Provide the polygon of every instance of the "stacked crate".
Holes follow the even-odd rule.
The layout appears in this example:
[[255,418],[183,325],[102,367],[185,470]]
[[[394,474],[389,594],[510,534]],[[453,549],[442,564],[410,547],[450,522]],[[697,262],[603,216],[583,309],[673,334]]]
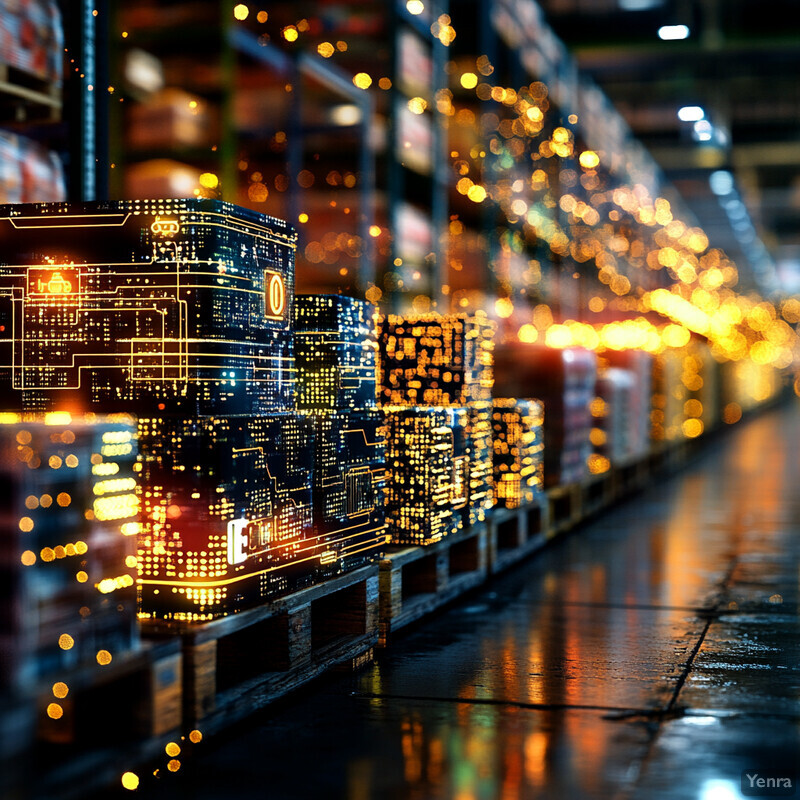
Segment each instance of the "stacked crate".
[[494,324],[484,315],[430,315],[413,316],[386,316],[379,321],[379,398],[387,424],[389,487],[387,497],[387,524],[393,543],[429,544],[485,519],[486,513],[494,504],[491,405]]
[[674,442],[684,438],[685,404],[688,398],[688,390],[685,381],[683,352],[679,349],[669,348],[655,356],[653,364],[651,427],[651,440],[658,442]]
[[297,408],[313,429],[313,456],[312,501],[314,538],[324,546],[322,562],[338,562],[340,568],[364,563],[364,554],[372,553],[385,542],[384,498],[386,470],[386,444],[384,427],[376,401],[376,337],[372,306],[364,301],[337,295],[300,295],[295,298],[294,314],[295,358],[297,381]]
[[[65,413],[31,417],[6,412],[0,416],[0,481],[2,488],[0,559],[4,585],[0,603],[0,693],[24,695],[33,691],[44,681],[63,681],[78,667],[98,668],[137,649],[136,588],[137,481],[134,470],[137,455],[135,422],[128,416],[74,419]],[[49,716],[56,718],[64,711],[55,699],[67,696],[68,686],[56,690]]]
[[629,442],[629,447],[626,457],[635,460],[645,457],[650,449],[652,400],[653,356],[644,350],[607,350],[602,357],[603,362],[611,367],[627,370],[633,374],[633,389],[630,400],[630,417],[627,422]]
[[589,464],[590,473],[598,473],[606,471],[611,464],[623,464],[628,460],[632,451],[632,430],[635,387],[635,375],[629,370],[609,367],[602,370],[598,375],[596,383],[596,396],[591,403],[591,411],[594,421],[591,436],[597,458],[590,457]]
[[23,73],[57,85],[61,83],[63,72],[64,35],[59,5],[55,0],[0,0],[0,73],[4,73],[10,67]]
[[[375,410],[357,424],[330,405],[324,421],[296,410],[293,315],[295,232],[282,221],[219,201],[192,199],[8,206],[0,208],[0,242],[5,256],[0,271],[0,322],[14,337],[0,342],[0,408],[32,412],[79,406],[101,412],[124,411],[137,415],[142,494],[139,558],[140,616],[182,623],[207,621],[248,608],[368,562],[383,542],[380,503],[381,446]],[[332,308],[318,341],[338,342],[343,328]],[[361,333],[347,331],[353,342]]]
[[543,490],[544,474],[543,405],[540,401],[532,399],[494,398],[493,403],[492,420],[493,438],[493,464],[495,491],[497,505],[507,508],[515,508],[533,501]]
[[519,343],[508,343],[497,349],[495,364],[496,379],[495,383],[496,395],[504,397],[538,397],[544,404],[544,483],[546,487],[576,483],[586,477],[591,449],[590,435],[592,426],[590,404],[595,395],[597,360],[593,352],[579,348],[557,349]]

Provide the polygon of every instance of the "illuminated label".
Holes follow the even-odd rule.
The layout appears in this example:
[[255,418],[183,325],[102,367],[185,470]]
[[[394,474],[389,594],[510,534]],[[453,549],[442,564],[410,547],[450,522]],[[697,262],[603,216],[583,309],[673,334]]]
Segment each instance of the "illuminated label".
[[227,555],[228,563],[232,565],[243,563],[247,558],[248,537],[247,532],[248,520],[241,518],[229,522],[227,526]]
[[80,289],[79,274],[78,269],[61,267],[57,269],[31,269],[29,273],[29,291],[31,295],[43,295],[54,298],[77,295]]
[[151,224],[150,229],[155,235],[169,237],[176,235],[180,229],[179,221],[172,219],[158,219]]
[[272,318],[282,318],[286,307],[286,291],[283,276],[277,272],[269,271],[265,271],[265,302],[266,316]]

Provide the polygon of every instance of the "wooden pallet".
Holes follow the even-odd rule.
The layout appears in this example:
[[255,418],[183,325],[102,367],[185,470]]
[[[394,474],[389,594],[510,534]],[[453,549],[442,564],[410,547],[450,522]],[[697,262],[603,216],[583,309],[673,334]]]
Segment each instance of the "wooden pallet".
[[581,489],[580,484],[570,484],[562,486],[555,486],[545,491],[548,504],[549,525],[546,533],[547,537],[551,538],[573,527],[581,520]]
[[379,606],[380,626],[379,645],[386,646],[391,633],[424,616],[484,581],[488,571],[488,548],[489,528],[484,522],[453,536],[449,536],[429,546],[390,546],[385,556],[380,562],[380,602]]
[[496,508],[490,518],[489,555],[489,568],[491,573],[495,574],[518,562],[545,544],[550,521],[549,506],[546,496],[542,493],[532,502],[515,509]]
[[378,564],[372,564],[301,590],[256,608],[206,623],[178,625],[155,621],[142,625],[148,638],[172,637],[180,641],[184,660],[184,697],[183,720],[186,727],[197,726],[209,734],[222,729],[333,668],[354,669],[370,662],[378,637]]
[[650,479],[649,456],[644,456],[626,462],[613,465],[610,473],[611,493],[612,499],[620,499],[644,488]]
[[615,492],[614,473],[613,468],[605,472],[597,475],[592,475],[580,484],[580,519],[586,519],[598,513],[612,502],[616,496]]
[[55,700],[48,684],[47,690],[39,693],[37,700],[39,711],[38,740],[56,744],[76,744],[88,747],[113,744],[117,741],[157,737],[179,730],[182,718],[182,656],[179,643],[174,641],[145,642],[140,649],[123,658],[114,660],[106,667],[85,668],[62,677],[70,688],[68,697],[57,701],[63,710],[63,716],[52,720],[46,713],[47,706]]
[[[114,659],[106,666],[83,667],[57,677],[70,688],[66,698],[57,699],[52,692],[53,680],[17,703],[16,713],[3,717],[5,745],[0,749],[0,796],[59,798],[69,800],[117,783],[121,772],[160,757],[168,740],[179,739],[182,714],[182,656],[179,641],[145,642],[138,651]],[[47,707],[56,702],[62,713],[58,719],[48,716]],[[8,735],[15,737],[20,746],[9,747]]]

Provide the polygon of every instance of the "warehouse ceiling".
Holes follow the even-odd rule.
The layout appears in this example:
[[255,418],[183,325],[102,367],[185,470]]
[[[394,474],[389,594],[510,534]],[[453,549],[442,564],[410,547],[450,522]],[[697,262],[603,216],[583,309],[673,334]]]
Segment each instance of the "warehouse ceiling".
[[[551,27],[570,50],[581,71],[594,79],[680,192],[715,246],[723,248],[738,264],[743,278],[749,277],[766,294],[776,287],[791,294],[800,292],[800,40],[797,0],[569,0],[538,0]],[[687,39],[661,41],[657,30],[666,25],[684,25],[690,30]],[[679,120],[679,108],[698,105],[704,112],[703,123]]]

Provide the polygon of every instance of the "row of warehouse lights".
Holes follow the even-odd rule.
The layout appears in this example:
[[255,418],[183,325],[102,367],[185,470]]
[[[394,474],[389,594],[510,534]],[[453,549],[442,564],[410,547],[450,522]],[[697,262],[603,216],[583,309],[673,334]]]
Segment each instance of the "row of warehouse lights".
[[[540,81],[518,90],[490,84],[488,78],[493,70],[486,56],[478,58],[476,71],[465,70],[457,79],[460,88],[474,91],[480,101],[493,100],[498,104],[498,114],[470,115],[487,133],[497,179],[487,180],[490,164],[483,149],[469,153],[473,169],[467,164],[468,154],[456,154],[458,191],[476,203],[496,202],[512,222],[526,226],[558,256],[572,256],[578,263],[594,260],[599,278],[621,300],[630,295],[625,309],[643,314],[655,313],[688,330],[708,337],[721,356],[733,358],[755,357],[781,367],[790,364],[798,343],[796,333],[787,323],[800,323],[800,314],[781,315],[770,303],[734,292],[738,279],[736,267],[719,251],[710,249],[706,234],[675,219],[667,199],[653,196],[640,184],[603,188],[619,168],[602,169],[615,161],[614,155],[599,150],[579,148],[571,128],[560,125],[549,134],[545,133],[545,115],[550,108],[546,87]],[[734,189],[731,174],[721,171],[713,174],[711,184],[742,243],[757,247],[759,242],[745,208]],[[724,143],[728,134],[712,124],[702,106],[684,106],[678,110],[679,120],[692,124],[692,136],[700,143]],[[552,191],[542,167],[553,155],[565,162],[562,174],[577,171],[565,165],[574,162],[586,197],[580,198],[580,187]],[[630,280],[639,268],[668,271],[674,282],[670,289],[654,289],[649,279]],[[461,123],[462,114],[455,109],[453,93],[446,89],[433,108]],[[751,325],[750,309],[769,305],[773,326]],[[687,26],[668,26],[659,32],[662,39],[680,39],[690,35]],[[430,34],[447,45],[456,36],[448,18],[439,22],[448,26],[447,37],[438,29]],[[373,86],[371,76],[359,72],[352,81],[364,91]],[[407,0],[406,9],[414,16],[427,10],[422,0]],[[533,162],[528,180],[518,180],[520,167],[527,163]],[[514,311],[512,298],[502,298],[504,316],[511,316]],[[567,339],[559,330],[549,337],[553,342]],[[595,341],[583,328],[582,340]],[[551,212],[556,205],[564,214],[558,217]],[[575,114],[569,116],[570,127],[578,122]],[[504,178],[504,170],[515,176],[514,181]],[[650,346],[655,346],[655,336],[649,336]],[[413,113],[426,113],[422,106]],[[508,120],[508,111],[518,115]]]

